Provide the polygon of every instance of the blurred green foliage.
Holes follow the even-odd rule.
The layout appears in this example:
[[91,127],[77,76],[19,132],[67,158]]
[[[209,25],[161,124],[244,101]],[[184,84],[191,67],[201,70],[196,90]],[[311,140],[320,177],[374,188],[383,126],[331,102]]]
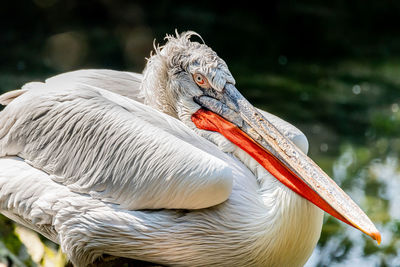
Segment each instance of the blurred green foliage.
[[[356,230],[327,215],[318,247],[307,266],[352,266],[360,263],[366,266],[400,266],[400,211],[395,207],[400,198],[400,170],[399,166],[400,136],[400,38],[399,25],[400,1],[315,1],[268,1],[267,6],[251,2],[186,1],[68,0],[23,0],[2,2],[0,21],[0,92],[14,89],[31,80],[40,80],[60,72],[83,68],[109,68],[122,70],[141,71],[152,48],[153,38],[162,43],[166,33],[173,34],[175,29],[179,31],[192,30],[199,32],[203,38],[228,64],[238,83],[238,87],[251,102],[295,124],[308,136],[310,144],[310,156],[358,202],[382,231],[383,241],[380,247]],[[32,260],[23,256],[21,250],[24,246],[14,231],[14,224],[0,216],[0,262],[14,262],[15,266],[22,264],[33,265]]]

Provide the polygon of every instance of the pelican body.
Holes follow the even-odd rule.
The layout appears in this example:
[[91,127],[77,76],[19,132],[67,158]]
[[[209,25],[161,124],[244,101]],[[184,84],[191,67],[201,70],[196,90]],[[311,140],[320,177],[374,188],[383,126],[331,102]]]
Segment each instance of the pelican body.
[[350,198],[307,156],[308,141],[297,128],[267,112],[254,108],[236,89],[234,79],[225,62],[208,46],[189,40],[196,33],[188,32],[167,37],[166,45],[156,48],[142,74],[104,70],[82,70],[63,74],[50,78],[43,83],[34,82],[0,96],[0,102],[6,106],[0,115],[0,212],[15,221],[32,229],[59,244],[75,266],[86,266],[105,254],[136,259],[170,266],[303,266],[318,242],[322,226],[323,210],[380,241],[380,235],[370,220]]

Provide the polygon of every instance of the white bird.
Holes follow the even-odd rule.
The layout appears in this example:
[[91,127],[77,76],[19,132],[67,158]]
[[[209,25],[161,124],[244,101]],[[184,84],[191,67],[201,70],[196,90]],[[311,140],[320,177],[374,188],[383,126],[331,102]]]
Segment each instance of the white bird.
[[52,77],[44,83],[34,82],[0,96],[0,102],[6,106],[0,115],[0,213],[32,229],[59,244],[75,266],[86,266],[105,254],[142,260],[165,265],[180,266],[302,266],[310,256],[319,238],[322,226],[323,210],[369,235],[380,243],[380,234],[370,220],[352,200],[307,156],[308,142],[304,135],[292,125],[272,115],[251,106],[235,87],[235,81],[224,61],[208,46],[189,40],[196,33],[189,32],[168,37],[165,46],[155,48],[142,75],[133,73],[104,70],[83,70]]

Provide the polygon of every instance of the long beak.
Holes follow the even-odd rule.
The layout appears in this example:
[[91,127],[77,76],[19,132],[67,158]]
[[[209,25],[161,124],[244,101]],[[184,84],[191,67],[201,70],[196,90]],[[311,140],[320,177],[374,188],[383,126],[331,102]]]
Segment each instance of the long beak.
[[205,91],[205,95],[195,98],[196,102],[206,109],[201,109],[192,115],[192,120],[199,129],[219,132],[249,154],[276,178],[293,191],[305,198],[333,216],[346,223],[360,230],[374,239],[380,244],[381,240],[381,235],[369,218],[339,186],[320,168],[315,163],[287,138],[269,121],[246,100],[232,84],[226,84],[223,92]]

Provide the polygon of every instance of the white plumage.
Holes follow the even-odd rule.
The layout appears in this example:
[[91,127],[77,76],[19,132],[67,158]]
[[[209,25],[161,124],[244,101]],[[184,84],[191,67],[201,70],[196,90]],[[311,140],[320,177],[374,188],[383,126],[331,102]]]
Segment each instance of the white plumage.
[[[103,254],[133,258],[172,266],[301,266],[306,262],[318,240],[322,224],[322,211],[311,203],[296,194],[278,181],[250,156],[220,134],[197,129],[190,120],[190,116],[199,106],[191,100],[195,84],[179,71],[195,68],[208,78],[211,84],[218,89],[226,82],[234,82],[224,62],[208,47],[189,41],[190,33],[168,38],[169,42],[151,58],[143,76],[139,74],[106,70],[84,70],[63,74],[49,79],[44,83],[35,82],[27,84],[20,90],[8,93],[0,97],[0,102],[8,105],[0,114],[0,209],[1,213],[57,242],[75,266],[85,266]],[[261,113],[307,154],[308,142],[304,135],[292,125],[266,112]],[[193,53],[177,53],[186,46],[194,45]],[[165,62],[183,61],[173,68]],[[180,79],[180,85],[172,79],[177,75]],[[169,55],[172,61],[160,62]]]

